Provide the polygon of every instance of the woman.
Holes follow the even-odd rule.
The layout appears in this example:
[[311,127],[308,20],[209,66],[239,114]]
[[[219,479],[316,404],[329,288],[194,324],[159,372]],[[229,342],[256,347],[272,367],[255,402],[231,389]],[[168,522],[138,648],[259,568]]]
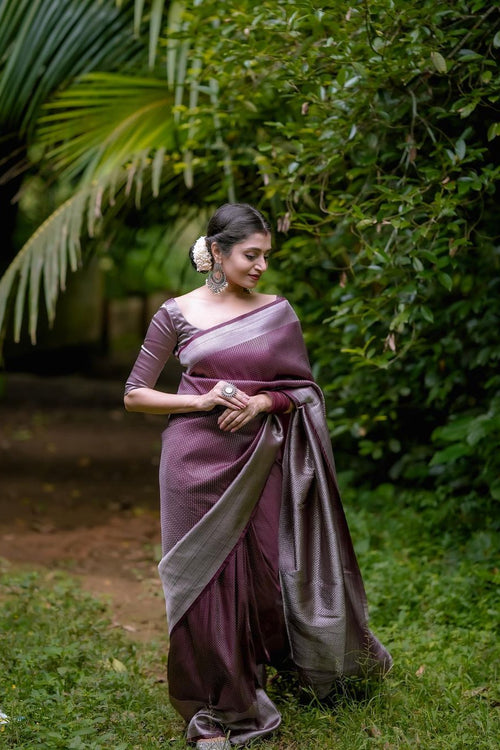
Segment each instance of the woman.
[[[208,274],[206,284],[187,294],[165,302],[154,317],[126,387],[125,405],[128,410],[170,415],[163,437],[160,476],[163,559],[158,566],[165,593],[170,639],[168,674],[171,703],[187,722],[187,738],[201,750],[228,748],[271,733],[280,723],[280,714],[265,692],[265,665],[294,667],[320,698],[328,695],[339,676],[389,670],[391,657],[368,629],[363,586],[338,493],[321,391],[313,380],[298,320],[285,298],[253,292],[268,263],[271,246],[270,227],[259,212],[247,204],[227,204],[219,208],[208,224],[207,236],[196,241],[189,254],[197,271]],[[155,391],[156,380],[172,352],[185,368],[177,394]]]

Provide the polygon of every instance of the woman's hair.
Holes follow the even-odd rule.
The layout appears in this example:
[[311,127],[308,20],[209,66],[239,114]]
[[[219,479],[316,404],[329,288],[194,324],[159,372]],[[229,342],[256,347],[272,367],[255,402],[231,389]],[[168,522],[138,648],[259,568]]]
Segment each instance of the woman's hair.
[[[249,204],[228,203],[219,207],[208,223],[206,239],[207,248],[211,255],[211,244],[215,242],[223,255],[229,256],[234,245],[241,242],[254,233],[270,234],[271,229],[269,224],[260,212]],[[192,264],[196,268],[192,255],[194,244],[189,253]]]

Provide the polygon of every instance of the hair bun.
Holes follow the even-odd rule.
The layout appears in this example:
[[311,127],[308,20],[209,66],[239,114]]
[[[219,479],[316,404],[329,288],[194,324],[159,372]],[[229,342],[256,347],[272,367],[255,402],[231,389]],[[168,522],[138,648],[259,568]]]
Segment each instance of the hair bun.
[[212,269],[213,261],[207,246],[206,236],[200,236],[193,245],[190,251],[190,257],[198,273],[206,273]]

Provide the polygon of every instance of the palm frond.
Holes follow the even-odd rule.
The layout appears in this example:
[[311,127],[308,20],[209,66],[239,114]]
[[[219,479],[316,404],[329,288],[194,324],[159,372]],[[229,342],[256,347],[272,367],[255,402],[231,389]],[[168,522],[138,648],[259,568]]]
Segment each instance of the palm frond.
[[128,0],[119,7],[111,0],[97,3],[93,0],[4,0],[0,5],[0,119],[3,130],[16,130],[22,134],[30,130],[39,107],[63,82],[97,67],[116,68],[136,59],[142,48],[133,37],[132,21],[133,0]]
[[[176,35],[181,28],[184,9],[184,3],[174,0],[170,6],[167,19],[167,54],[166,58],[167,72],[167,79],[170,89],[174,89],[177,82],[182,84],[185,73],[185,66],[179,66],[177,63],[180,51],[189,50],[190,43],[190,39],[179,40]],[[183,69],[183,76],[181,72]]]
[[[47,114],[40,118],[36,140],[47,149],[47,156],[53,165],[64,177],[91,180],[99,179],[143,153],[174,151],[176,147],[176,130],[172,112],[172,103],[164,80],[102,73],[92,73],[83,77],[72,86],[58,95],[46,108]],[[156,157],[155,165],[159,167],[160,157]],[[158,169],[153,173],[158,179]]]
[[24,313],[26,297],[28,298],[29,314],[29,331],[34,344],[38,318],[40,287],[42,277],[47,312],[50,323],[54,318],[56,301],[60,290],[65,288],[68,263],[73,272],[78,267],[80,256],[80,241],[83,219],[90,193],[88,189],[76,193],[53,213],[39,228],[23,247],[0,280],[0,331],[4,325],[7,308],[17,282],[14,309],[14,340],[19,342]]
[[[141,22],[145,16],[149,18],[149,64],[150,68],[154,67],[163,19],[165,11],[166,0],[149,0],[147,11],[145,11],[145,0],[135,0],[134,5],[134,28],[137,35],[140,33]],[[175,5],[175,2],[169,5]]]
[[[201,86],[202,60],[191,41],[182,38],[183,3],[175,1],[169,5],[167,39],[170,25],[172,45],[167,49],[167,80],[103,72],[82,74],[68,89],[59,92],[39,119],[36,142],[44,148],[47,159],[60,175],[79,182],[75,194],[46,220],[20,251],[0,282],[0,331],[4,329],[9,301],[14,301],[14,338],[19,341],[26,299],[28,299],[30,336],[35,341],[40,295],[43,291],[50,323],[54,318],[58,294],[64,287],[68,269],[75,270],[80,262],[80,236],[94,233],[102,211],[135,190],[135,202],[139,204],[144,189],[157,195],[167,180],[179,182],[181,172],[187,189],[193,186],[195,158],[190,143],[198,140],[196,111],[201,91],[207,102],[217,104],[218,92],[214,82]],[[24,12],[31,10],[30,22],[7,0],[0,7],[0,25],[3,18],[8,24],[8,42],[0,59],[0,121],[5,112],[1,109],[22,93],[14,119],[22,117],[26,127],[43,99],[59,79],[54,75],[38,89],[30,63],[6,64],[2,76],[1,63],[11,51],[19,59],[26,44],[31,43],[50,70],[50,61],[45,55],[49,40],[50,23],[55,24],[53,57],[57,55],[68,34],[74,39],[79,29],[87,44],[93,38],[94,18],[88,19],[89,33],[84,27],[84,13],[77,14],[78,24],[70,14],[40,20],[36,33],[31,27],[41,10],[63,5],[70,12],[77,0],[19,0]],[[222,152],[229,198],[235,200],[230,151],[224,141],[220,121],[213,119],[215,135],[211,141],[216,151]],[[149,0],[146,10],[150,25],[150,50],[156,50],[166,2],[162,0]],[[97,39],[82,68],[103,56],[107,45],[99,46]],[[142,21],[146,3],[136,0],[121,3],[117,5],[135,5],[136,24]],[[68,73],[69,62],[58,59],[65,75],[74,77],[75,67]],[[25,98],[30,86],[37,101],[27,103]],[[115,60],[120,61],[120,53],[111,41],[106,49],[115,51]],[[82,9],[97,5],[91,0],[79,0]],[[182,108],[189,109],[189,119],[181,120],[179,113]],[[7,92],[5,81],[15,80],[16,87]],[[17,37],[9,31],[17,24],[21,29]],[[164,171],[170,158],[170,166],[166,181]],[[116,26],[124,20],[116,16]],[[25,88],[23,77],[30,77]],[[123,47],[123,36],[117,35]]]
[[[143,187],[150,184],[152,190],[159,190],[160,182],[158,171],[165,168],[164,152],[158,151],[152,159],[148,152],[144,151],[135,156],[125,168],[119,167],[99,180],[81,187],[53,213],[43,223],[25,244],[0,280],[0,332],[5,331],[10,303],[13,303],[13,338],[17,343],[20,339],[27,299],[28,303],[28,328],[32,342],[36,344],[36,333],[38,322],[40,293],[43,292],[49,323],[54,323],[57,299],[65,287],[68,271],[75,272],[82,262],[81,238],[86,235],[94,237],[98,223],[111,212],[118,212],[133,192],[136,206],[140,203]],[[177,194],[183,177],[169,165],[168,174],[164,176],[161,184],[169,195]],[[154,174],[145,182],[145,174],[150,172]]]

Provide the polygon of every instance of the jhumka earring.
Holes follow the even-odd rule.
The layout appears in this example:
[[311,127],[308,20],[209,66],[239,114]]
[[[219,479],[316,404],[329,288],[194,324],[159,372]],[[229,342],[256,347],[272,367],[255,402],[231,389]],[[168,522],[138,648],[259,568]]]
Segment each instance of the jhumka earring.
[[221,264],[217,262],[214,262],[213,268],[208,275],[205,283],[211,292],[215,294],[220,294],[227,286],[227,282],[226,277]]

